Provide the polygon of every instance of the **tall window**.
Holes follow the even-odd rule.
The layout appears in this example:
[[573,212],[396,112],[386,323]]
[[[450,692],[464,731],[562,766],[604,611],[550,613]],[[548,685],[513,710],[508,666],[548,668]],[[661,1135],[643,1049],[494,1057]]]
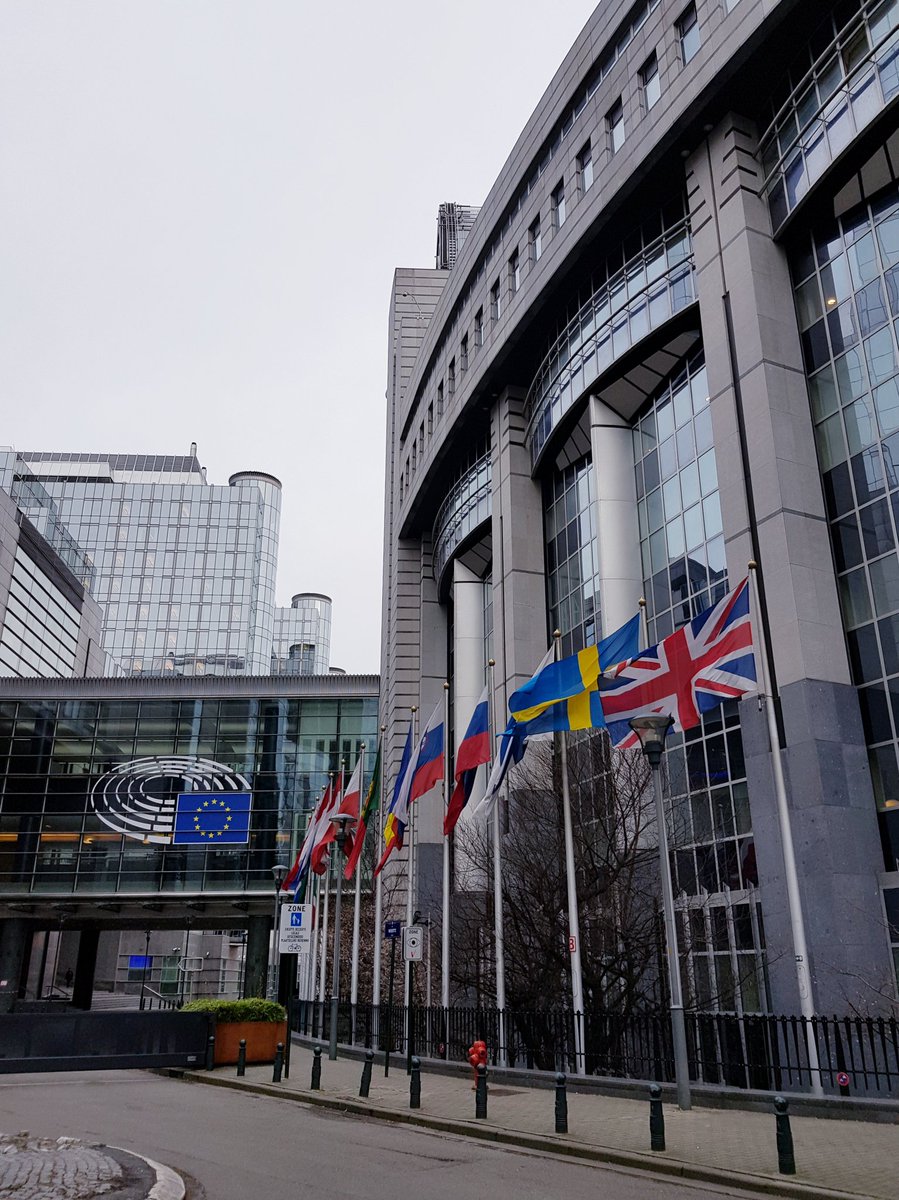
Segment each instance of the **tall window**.
[[640,69],[639,73],[643,97],[644,110],[649,111],[660,98],[660,80],[657,55],[654,51]]
[[[764,940],[757,900],[758,880],[738,704],[730,702],[705,715],[701,726],[668,738],[666,754],[671,838],[671,865],[675,888],[679,947],[684,957],[684,984],[691,1003],[705,1009],[757,1011],[766,1007]],[[665,382],[633,428],[639,524],[650,643],[657,642],[727,593],[728,586],[705,365],[702,350],[692,354]]]
[[509,271],[509,288],[511,293],[514,294],[519,290],[520,284],[520,262],[518,249],[516,249],[510,258],[508,263]]
[[437,388],[437,416],[439,420],[442,417],[444,412],[444,385],[443,381],[439,381]]
[[456,363],[454,358],[449,361],[448,370],[447,387],[448,393],[451,397],[455,393],[456,379]]
[[484,343],[484,317],[483,308],[479,308],[475,314],[474,323],[475,345],[480,348]]
[[491,304],[491,320],[495,323],[500,319],[502,307],[501,290],[501,284],[498,278],[491,288],[490,296]]
[[461,340],[460,347],[460,368],[463,373],[468,370],[468,334],[464,334]]
[[615,154],[623,144],[625,136],[623,106],[620,96],[606,116],[606,123],[610,153]]
[[432,403],[428,405],[427,414],[427,432],[429,438],[432,435],[433,429],[434,407]]
[[540,217],[538,216],[529,227],[529,244],[531,259],[532,263],[538,261],[542,253],[542,238]]
[[701,45],[700,31],[695,3],[691,3],[684,11],[676,23],[676,27],[680,43],[683,63],[687,64],[696,54]]
[[566,217],[566,206],[564,180],[561,180],[551,195],[552,210],[554,219],[555,228],[561,228],[565,221]]
[[580,180],[581,191],[585,193],[589,190],[594,181],[594,172],[592,150],[591,143],[588,141],[578,155],[578,172]]

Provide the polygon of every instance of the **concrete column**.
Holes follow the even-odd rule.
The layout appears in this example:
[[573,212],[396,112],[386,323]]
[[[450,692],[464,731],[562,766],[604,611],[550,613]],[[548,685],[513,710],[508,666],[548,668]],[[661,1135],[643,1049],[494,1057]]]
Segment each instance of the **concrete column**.
[[496,401],[492,415],[492,518],[495,684],[493,707],[498,723],[505,720],[508,696],[531,675],[548,649],[542,486],[531,477],[530,455],[525,444],[524,392],[509,387]]
[[[486,675],[484,636],[484,581],[458,560],[453,563],[453,683],[454,717],[453,742],[456,752],[464,736],[473,711],[483,691]],[[457,839],[455,845],[455,875],[457,886],[470,890],[487,885],[483,878],[475,879],[471,871],[471,862],[463,852],[464,840]],[[471,797],[459,820],[459,829],[470,819],[474,808],[483,795],[486,782],[486,768],[479,769]]]
[[248,918],[247,927],[246,952],[243,994],[244,998],[265,997],[266,991],[269,952],[272,918],[265,916],[253,916]]
[[[732,581],[744,577],[749,558],[759,559],[766,595],[770,642],[786,737],[785,768],[809,950],[815,1007],[822,1012],[844,1011],[851,1002],[865,1009],[884,1004],[875,991],[889,971],[877,877],[881,861],[872,789],[856,692],[851,686],[787,258],[772,236],[767,208],[760,194],[755,132],[749,121],[730,113],[687,161],[687,182],[728,568]],[[750,703],[742,706],[743,736],[775,1011],[798,1011],[781,846],[774,802],[770,756],[764,722]]]
[[595,503],[594,512],[597,545],[602,637],[612,633],[634,616],[643,590],[642,566],[640,552],[635,474],[633,462],[633,437],[630,425],[604,403],[600,397],[593,396],[590,402],[591,436]]
[[0,922],[0,1013],[10,1012],[19,993],[20,980],[25,966],[31,931],[28,922],[20,918],[8,918]]
[[80,932],[71,1003],[73,1007],[88,1010],[92,1007],[94,980],[100,933],[100,929],[88,928]]
[[[421,539],[419,588],[420,604],[420,636],[419,651],[420,675],[418,728],[420,733],[436,705],[444,700],[444,684],[448,675],[448,636],[446,611],[439,603],[432,565],[431,538],[426,536]],[[443,814],[442,790],[439,786],[415,803],[415,837],[417,852],[414,906],[436,918],[442,912]]]

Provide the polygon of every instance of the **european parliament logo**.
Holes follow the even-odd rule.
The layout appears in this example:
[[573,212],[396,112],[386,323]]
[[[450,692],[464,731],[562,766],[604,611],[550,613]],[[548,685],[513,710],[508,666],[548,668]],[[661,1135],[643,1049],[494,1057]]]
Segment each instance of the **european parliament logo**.
[[178,794],[172,840],[172,844],[215,846],[225,844],[246,844],[249,839],[249,828],[252,796],[249,792],[193,792]]

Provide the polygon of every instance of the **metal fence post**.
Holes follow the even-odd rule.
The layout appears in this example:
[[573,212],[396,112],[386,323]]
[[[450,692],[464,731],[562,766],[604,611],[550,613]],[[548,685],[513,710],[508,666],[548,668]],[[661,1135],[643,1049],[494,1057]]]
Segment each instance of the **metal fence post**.
[[665,1140],[665,1131],[664,1116],[661,1095],[661,1087],[657,1084],[651,1084],[650,1089],[650,1150],[655,1151],[664,1151],[666,1147]]
[[368,1050],[365,1055],[365,1059],[360,1086],[359,1095],[362,1098],[368,1098],[371,1080],[374,1055],[373,1050]]
[[776,1120],[776,1139],[778,1158],[778,1168],[780,1173],[791,1175],[796,1174],[796,1167],[790,1121],[788,1113],[788,1101],[779,1095],[774,1101]]
[[476,1098],[475,1115],[476,1119],[486,1119],[487,1115],[487,1067],[483,1064],[478,1064],[477,1069]]
[[246,1039],[240,1039],[239,1044],[237,1067],[237,1076],[241,1077],[245,1076],[246,1064]]
[[564,1134],[568,1133],[568,1112],[566,1082],[566,1075],[560,1072],[556,1075],[555,1098],[555,1133]]
[[280,1042],[277,1045],[273,1068],[273,1072],[272,1083],[280,1083],[282,1075],[284,1056],[284,1044]]
[[410,1099],[410,1108],[417,1109],[421,1107],[421,1086],[420,1071],[421,1065],[420,1060],[417,1056],[413,1056],[411,1060]]
[[320,1090],[321,1078],[321,1047],[316,1046],[313,1051],[313,1059],[311,1081],[311,1090]]

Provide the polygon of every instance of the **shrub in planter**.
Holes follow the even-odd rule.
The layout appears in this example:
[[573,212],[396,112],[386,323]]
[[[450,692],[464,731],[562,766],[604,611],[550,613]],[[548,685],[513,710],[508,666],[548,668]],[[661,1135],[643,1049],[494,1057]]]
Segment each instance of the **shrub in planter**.
[[278,1042],[285,1042],[287,1035],[286,1011],[281,1004],[259,998],[241,1000],[196,999],[184,1005],[182,1011],[207,1013],[215,1019],[215,1065],[225,1065],[237,1063],[240,1039],[246,1040],[246,1063],[273,1062]]

